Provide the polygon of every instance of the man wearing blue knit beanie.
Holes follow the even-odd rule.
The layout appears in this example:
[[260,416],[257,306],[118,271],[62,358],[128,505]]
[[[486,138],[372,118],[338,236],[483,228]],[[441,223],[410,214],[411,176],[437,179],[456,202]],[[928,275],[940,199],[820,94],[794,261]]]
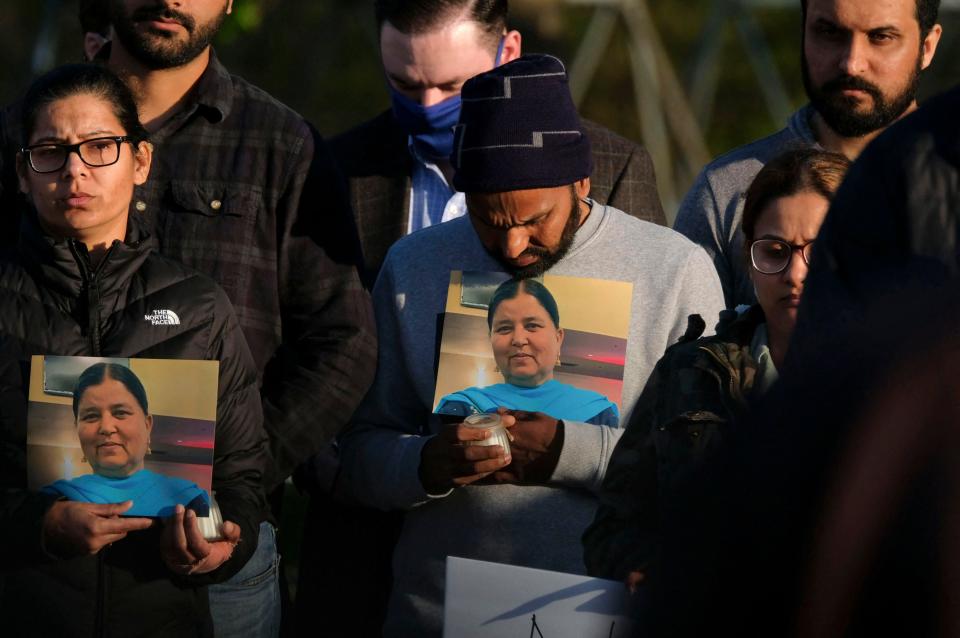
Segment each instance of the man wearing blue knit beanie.
[[[465,215],[464,194],[453,187],[450,157],[453,145],[453,128],[459,116],[461,87],[471,77],[518,58],[523,50],[523,34],[511,26],[508,0],[372,0],[379,56],[391,107],[331,139],[331,149],[348,183],[350,201],[362,244],[364,265],[361,277],[372,286],[391,245],[406,234]],[[610,204],[639,218],[666,225],[651,158],[644,147],[586,119],[583,125],[592,143],[595,162],[592,197],[601,203]]]
[[706,252],[672,230],[641,220],[590,200],[591,153],[569,92],[563,63],[551,56],[530,54],[468,80],[462,90],[462,107],[452,154],[455,186],[466,194],[468,216],[419,231],[400,240],[390,251],[373,292],[381,347],[376,380],[341,442],[342,464],[338,488],[345,497],[386,510],[408,510],[393,561],[394,580],[384,636],[439,636],[442,630],[445,558],[449,555],[584,574],[580,535],[593,516],[608,459],[622,431],[618,428],[553,418],[541,413],[516,414],[510,457],[499,447],[462,446],[469,437],[463,424],[442,425],[430,416],[436,379],[438,317],[444,312],[451,270],[505,271],[519,278],[550,274],[632,282],[633,298],[622,392],[624,425],[652,369],[664,350],[684,333],[689,314],[700,313],[710,324],[724,306],[719,280]]

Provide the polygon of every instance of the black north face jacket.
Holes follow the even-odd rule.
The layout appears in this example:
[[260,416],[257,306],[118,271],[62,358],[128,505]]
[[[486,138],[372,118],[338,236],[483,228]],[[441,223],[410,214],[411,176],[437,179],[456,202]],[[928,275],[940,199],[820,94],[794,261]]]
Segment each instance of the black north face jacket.
[[[3,492],[0,504],[0,601],[4,635],[92,636],[203,635],[211,630],[204,584],[226,580],[244,565],[256,547],[259,526],[266,508],[261,476],[270,458],[254,364],[226,295],[213,281],[153,252],[153,242],[131,219],[126,242],[115,241],[98,265],[92,265],[84,245],[74,240],[55,240],[44,234],[34,218],[24,221],[17,251],[0,261],[0,427]],[[55,561],[40,546],[40,522],[51,498],[26,490],[26,458],[25,389],[30,356],[34,354],[219,360],[219,382],[212,486],[224,518],[240,525],[241,541],[230,560],[210,574],[190,578],[174,576],[159,559],[159,528],[134,533],[94,555]],[[21,392],[19,405],[12,397]]]

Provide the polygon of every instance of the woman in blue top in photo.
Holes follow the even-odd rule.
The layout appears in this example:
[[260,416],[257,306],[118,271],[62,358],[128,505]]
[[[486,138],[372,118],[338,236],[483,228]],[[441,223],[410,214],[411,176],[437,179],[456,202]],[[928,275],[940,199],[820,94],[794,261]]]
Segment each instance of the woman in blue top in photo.
[[69,480],[59,480],[44,488],[46,492],[60,495],[71,501],[99,503],[115,503],[133,500],[134,506],[124,514],[131,516],[168,517],[173,515],[177,504],[183,505],[200,516],[209,515],[209,498],[205,491],[191,481],[152,472],[144,467],[145,456],[150,453],[150,438],[154,418],[149,414],[146,390],[133,371],[120,364],[98,363],[89,367],[79,376],[73,394],[73,413],[84,457],[94,472]]
[[472,387],[447,395],[440,400],[436,413],[465,416],[475,413],[494,412],[499,408],[545,413],[554,418],[616,427],[620,421],[617,406],[599,393],[574,387],[554,379],[554,368],[560,364],[560,351],[564,337],[556,301],[547,288],[537,281],[511,279],[500,285],[494,293],[488,307],[487,320],[493,354],[499,371],[504,376],[504,383],[483,387]]

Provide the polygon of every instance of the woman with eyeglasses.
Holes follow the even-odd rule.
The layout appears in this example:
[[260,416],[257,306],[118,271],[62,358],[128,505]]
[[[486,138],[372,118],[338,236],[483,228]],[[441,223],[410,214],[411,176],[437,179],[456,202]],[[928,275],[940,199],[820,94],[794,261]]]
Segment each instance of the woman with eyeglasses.
[[622,580],[633,590],[646,579],[654,566],[660,541],[658,521],[662,512],[676,497],[676,486],[717,447],[731,425],[743,417],[752,402],[775,382],[793,331],[814,242],[832,198],[851,163],[845,156],[815,149],[799,149],[784,153],[766,164],[747,191],[742,221],[747,259],[758,304],[721,314],[716,336],[701,337],[706,324],[697,314],[690,317],[687,334],[660,359],[633,411],[630,423],[612,456],[600,495],[601,505],[595,519],[583,536],[585,559],[590,575]]
[[[265,504],[260,477],[269,456],[255,367],[227,296],[213,281],[159,255],[146,228],[130,211],[135,186],[146,182],[153,154],[129,88],[106,68],[94,65],[70,65],[50,71],[30,87],[21,106],[23,146],[17,159],[18,183],[35,210],[21,220],[17,251],[0,260],[0,348],[7,372],[11,358],[25,368],[34,354],[219,360],[219,379],[212,486],[224,525],[204,536],[195,513],[177,504],[173,517],[154,519],[128,516],[134,503],[84,503],[54,492],[26,490],[23,447],[25,427],[21,419],[0,415],[0,434],[5,466],[0,504],[0,608],[5,609],[4,628],[9,635],[89,636],[94,635],[194,636],[212,634],[206,584],[225,581],[243,567],[254,550]],[[108,424],[97,434],[111,437]]]

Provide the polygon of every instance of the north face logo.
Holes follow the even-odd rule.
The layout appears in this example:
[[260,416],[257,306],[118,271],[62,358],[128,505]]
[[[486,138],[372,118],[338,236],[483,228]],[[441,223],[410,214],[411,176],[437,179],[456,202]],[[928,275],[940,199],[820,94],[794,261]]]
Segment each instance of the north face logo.
[[178,316],[174,311],[166,309],[160,309],[158,310],[154,310],[151,314],[145,315],[145,320],[150,322],[153,325],[180,325],[180,320]]

